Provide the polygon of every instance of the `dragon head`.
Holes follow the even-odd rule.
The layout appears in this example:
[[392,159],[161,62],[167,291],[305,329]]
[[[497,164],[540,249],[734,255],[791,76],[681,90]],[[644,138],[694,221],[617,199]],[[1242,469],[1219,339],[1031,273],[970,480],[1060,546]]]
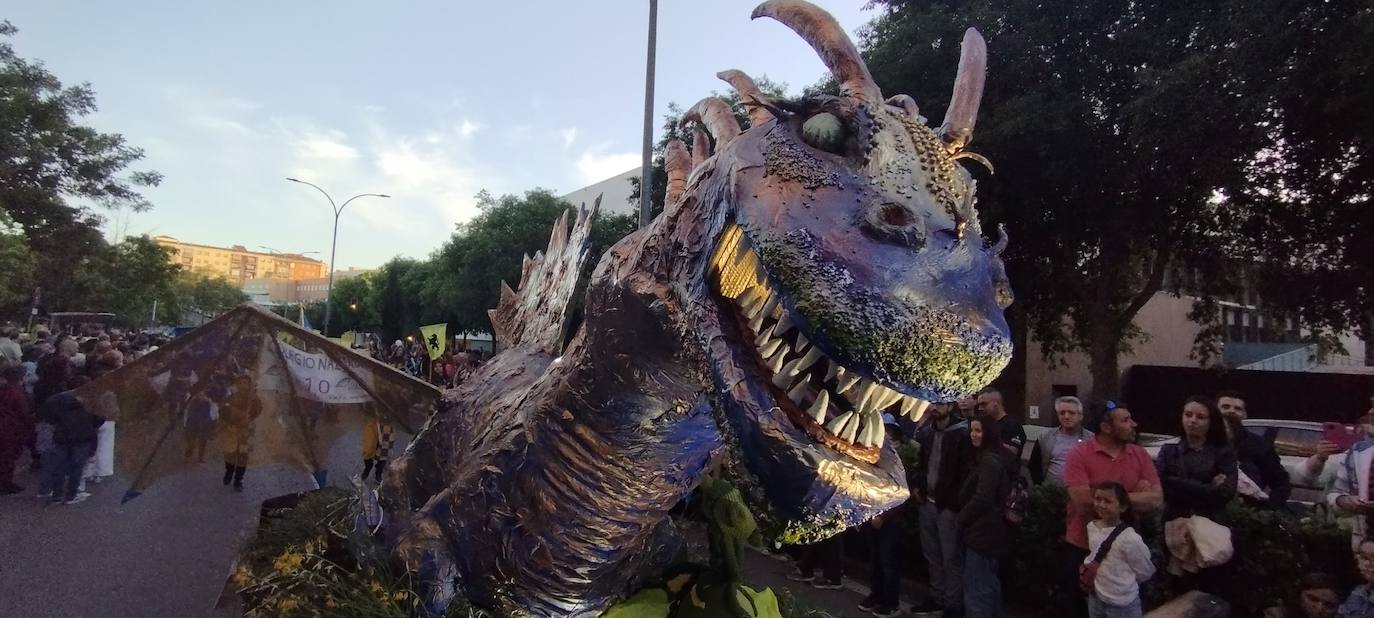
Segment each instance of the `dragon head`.
[[[750,107],[751,127],[743,133],[724,102],[710,97],[691,107],[683,122],[698,124],[694,163],[677,142],[668,148],[669,201],[708,220],[707,250],[698,270],[710,308],[696,327],[706,334],[708,360],[728,432],[775,514],[787,524],[784,540],[801,542],[859,523],[903,501],[907,495],[904,471],[893,445],[885,444],[884,413],[919,418],[931,401],[947,401],[969,394],[990,382],[1008,362],[1012,347],[1003,311],[1013,299],[999,254],[1007,242],[1004,232],[992,247],[984,239],[974,207],[975,182],[959,159],[986,160],[964,150],[971,139],[985,73],[985,44],[975,29],[966,32],[953,96],[942,127],[929,128],[909,95],[884,99],[851,41],[829,14],[801,0],[772,0],[757,7],[752,16],[774,18],[794,30],[816,50],[840,86],[841,94],[796,101],[769,100],[741,71],[721,72]],[[702,127],[715,139],[713,153]]]

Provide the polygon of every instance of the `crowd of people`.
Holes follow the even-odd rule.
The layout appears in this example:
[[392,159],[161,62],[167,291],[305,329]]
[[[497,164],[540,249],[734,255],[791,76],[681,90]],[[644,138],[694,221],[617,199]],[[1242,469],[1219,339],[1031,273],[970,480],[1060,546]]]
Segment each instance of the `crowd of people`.
[[26,491],[13,478],[24,451],[29,453],[31,470],[39,472],[38,497],[62,504],[76,504],[90,496],[86,491],[86,482],[98,483],[114,473],[115,424],[91,412],[68,392],[156,349],[167,341],[160,335],[124,332],[88,324],[53,332],[41,326],[28,334],[10,323],[0,327],[0,376],[4,376],[0,392],[0,494],[14,494]]
[[[1179,440],[1163,445],[1155,457],[1137,443],[1137,424],[1125,402],[1103,401],[1085,418],[1084,403],[1075,397],[1059,397],[1054,403],[1057,426],[1038,435],[1023,461],[1026,433],[1020,423],[1004,409],[1001,393],[989,388],[973,398],[933,406],[918,425],[906,428],[888,416],[888,439],[916,446],[915,464],[907,469],[911,500],[870,522],[871,593],[858,608],[880,617],[899,615],[904,520],[915,516],[928,578],[927,594],[911,609],[916,613],[992,618],[1003,615],[1001,582],[1009,575],[1004,564],[1018,538],[1029,483],[1056,484],[1066,489],[1065,532],[1057,555],[1045,557],[1045,566],[1058,572],[1057,594],[1047,615],[1113,617],[1141,616],[1141,585],[1160,571],[1170,597],[1192,590],[1217,593],[1232,571],[1230,538],[1224,509],[1237,498],[1253,509],[1287,512],[1293,483],[1273,446],[1241,425],[1247,417],[1245,395],[1232,391],[1188,398],[1179,409]],[[1304,485],[1328,475],[1326,502],[1335,512],[1357,516],[1353,546],[1364,584],[1342,597],[1332,573],[1310,573],[1299,592],[1270,609],[1267,617],[1319,618],[1374,615],[1374,537],[1363,538],[1374,517],[1374,396],[1371,409],[1359,423],[1365,437],[1348,450],[1345,463],[1328,472],[1326,462],[1336,449],[1326,441],[1296,474],[1305,475]],[[792,578],[823,589],[840,587],[844,553],[842,535],[798,549]],[[1163,524],[1166,558],[1156,564],[1138,526],[1139,518],[1158,514]]]
[[374,336],[369,336],[367,345],[368,353],[372,357],[412,376],[444,388],[455,388],[490,355],[483,352],[456,349],[452,344],[446,344],[442,353],[432,360],[425,343],[418,339],[407,341],[397,339],[389,346],[385,346]]

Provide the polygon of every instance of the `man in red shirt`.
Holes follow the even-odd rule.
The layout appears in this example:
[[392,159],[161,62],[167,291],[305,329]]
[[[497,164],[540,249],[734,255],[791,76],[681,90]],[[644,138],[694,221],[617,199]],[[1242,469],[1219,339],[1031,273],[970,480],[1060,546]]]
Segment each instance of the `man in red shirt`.
[[1076,446],[1067,455],[1064,474],[1068,495],[1066,530],[1062,569],[1065,579],[1064,586],[1073,598],[1063,599],[1062,616],[1086,616],[1086,602],[1077,584],[1078,569],[1088,555],[1087,523],[1094,518],[1091,486],[1106,481],[1115,481],[1128,489],[1132,509],[1138,514],[1159,510],[1163,502],[1162,488],[1155,465],[1146,451],[1135,443],[1137,425],[1125,405],[1109,401],[1096,417],[1097,421],[1092,428],[1099,430],[1095,437]]

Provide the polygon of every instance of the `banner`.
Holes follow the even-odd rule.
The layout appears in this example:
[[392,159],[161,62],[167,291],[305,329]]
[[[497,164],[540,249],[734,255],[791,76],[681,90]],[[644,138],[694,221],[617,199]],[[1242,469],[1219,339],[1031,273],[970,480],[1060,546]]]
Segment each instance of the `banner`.
[[422,338],[431,360],[437,359],[443,352],[445,348],[446,331],[447,323],[424,326],[420,327]]
[[[300,396],[329,404],[365,403],[372,400],[364,389],[335,361],[324,354],[304,352],[278,339],[276,342],[286,363],[286,368],[296,382],[295,393]],[[265,365],[270,368],[259,382],[259,390],[288,391],[289,387],[281,378],[278,368],[280,363]],[[360,372],[364,378],[368,377],[366,368]],[[264,345],[264,350],[271,349]]]

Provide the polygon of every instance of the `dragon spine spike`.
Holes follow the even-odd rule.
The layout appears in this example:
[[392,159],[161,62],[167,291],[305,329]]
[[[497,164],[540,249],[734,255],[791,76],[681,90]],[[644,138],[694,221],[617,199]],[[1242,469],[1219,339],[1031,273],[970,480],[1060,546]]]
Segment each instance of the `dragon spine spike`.
[[718,97],[706,97],[694,104],[683,116],[680,122],[680,126],[685,126],[692,122],[697,122],[703,125],[715,141],[716,149],[722,149],[740,134],[740,126],[728,104]]
[[552,356],[561,353],[568,323],[568,310],[573,302],[582,265],[587,257],[591,224],[599,209],[601,196],[597,196],[590,210],[584,207],[578,208],[575,221],[569,231],[567,210],[563,213],[551,234],[548,250],[526,259],[518,291],[513,291],[503,281],[500,301],[497,307],[488,311],[495,335],[509,346],[527,343]]
[[705,132],[698,127],[693,129],[692,169],[696,169],[710,157],[711,153],[711,149],[709,140]]
[[944,138],[952,152],[959,152],[971,142],[986,78],[987,52],[985,40],[975,28],[967,28],[961,46],[961,54],[950,103],[939,132]]
[[[718,78],[729,83],[743,101],[758,100],[762,95],[755,81],[748,74],[736,69],[730,69],[717,73]],[[772,118],[772,114],[765,108],[759,105],[747,105],[751,127],[758,126]]]
[[924,120],[920,114],[919,109],[915,101],[910,95],[904,94],[899,94],[888,98],[886,102],[891,106],[903,109],[911,119],[924,123]]
[[814,49],[841,87],[843,93],[848,96],[875,103],[884,100],[879,89],[853,43],[841,27],[829,13],[804,0],[770,0],[759,5],[752,13],[752,18],[768,17],[776,20],[793,30]]
[[[665,169],[668,181],[665,199],[665,209],[677,203],[685,191],[688,177],[692,168],[692,161],[685,145],[680,140],[669,140],[665,150]],[[646,190],[645,186],[641,182],[641,190]]]

